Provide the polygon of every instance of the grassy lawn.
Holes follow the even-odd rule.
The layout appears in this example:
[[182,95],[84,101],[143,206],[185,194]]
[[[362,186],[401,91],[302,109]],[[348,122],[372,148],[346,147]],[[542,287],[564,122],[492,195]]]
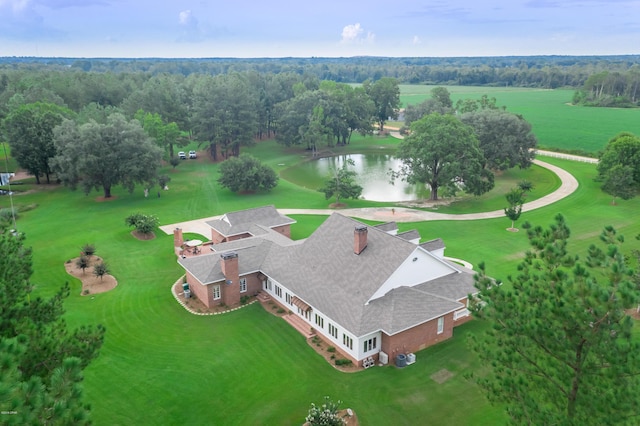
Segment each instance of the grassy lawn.
[[[602,149],[611,138],[622,131],[628,131],[640,135],[640,109],[629,109],[578,107],[570,105],[574,90],[553,90],[518,88],[446,86],[454,103],[459,99],[471,98],[478,99],[484,94],[496,98],[498,106],[506,106],[508,111],[522,115],[531,125],[541,148],[558,148],[566,150],[579,150],[595,153]],[[401,103],[406,105],[419,103],[430,97],[430,90],[436,86],[413,85],[401,85]]]
[[[14,197],[15,204],[39,206],[21,215],[17,228],[27,234],[27,243],[34,247],[34,282],[37,295],[50,295],[66,281],[72,282],[72,295],[66,303],[69,324],[103,323],[108,331],[100,357],[85,371],[84,389],[97,425],[166,424],[301,424],[311,402],[320,402],[325,395],[344,401],[343,406],[354,408],[365,425],[462,424],[497,424],[505,420],[500,408],[490,407],[475,384],[464,379],[464,373],[482,371],[477,359],[466,350],[465,335],[478,332],[484,325],[476,321],[457,329],[452,340],[417,353],[418,363],[401,370],[393,367],[374,368],[355,374],[340,373],[324,362],[287,323],[255,305],[224,315],[201,317],[188,314],[172,297],[169,286],[182,274],[172,250],[173,237],[158,232],[154,240],[137,241],[123,222],[125,217],[136,211],[156,214],[163,224],[220,214],[229,211],[268,204],[281,208],[326,208],[329,202],[316,190],[301,188],[285,180],[270,194],[235,195],[216,186],[217,168],[202,155],[198,160],[185,160],[174,170],[168,168],[170,190],[144,199],[141,187],[131,195],[116,187],[114,201],[96,202],[97,193],[86,195],[55,187]],[[614,224],[627,238],[626,251],[640,247],[640,242],[632,237],[640,233],[639,200],[620,201],[615,207],[593,181],[595,166],[544,157],[544,161],[563,167],[576,176],[581,185],[575,194],[551,206],[523,214],[517,225],[526,220],[546,227],[560,211],[566,216],[572,231],[572,248],[583,254],[605,225]],[[449,256],[460,257],[475,264],[485,260],[490,274],[501,279],[513,272],[527,245],[525,232],[507,233],[508,218],[468,222],[446,221],[400,224],[401,230],[417,228],[425,239],[443,237]],[[65,273],[64,261],[77,256],[83,243],[95,243],[98,255],[105,258],[119,284],[114,291],[93,296],[80,296],[80,283]],[[306,152],[284,149],[272,143],[261,143],[249,151],[280,171],[304,159]],[[297,215],[292,231],[294,239],[307,237],[322,221],[324,217]],[[394,142],[383,138],[355,139],[344,151],[391,149]],[[494,209],[503,195],[472,201],[464,207],[451,206],[451,211],[475,211],[474,202]],[[534,167],[536,190],[549,191],[558,184]],[[437,384],[429,377],[444,368],[454,375],[443,384]],[[385,205],[359,200],[349,201],[350,207]],[[0,198],[1,207],[7,207],[9,199]],[[516,171],[510,180],[521,179]]]

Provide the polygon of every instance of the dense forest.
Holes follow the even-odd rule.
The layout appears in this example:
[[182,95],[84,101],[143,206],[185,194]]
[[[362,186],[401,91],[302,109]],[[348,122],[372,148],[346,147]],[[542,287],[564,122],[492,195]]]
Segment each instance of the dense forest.
[[[637,106],[640,83],[640,56],[574,57],[533,57],[453,58],[393,58],[371,57],[344,58],[216,59],[144,59],[0,58],[0,116],[2,139],[10,143],[21,165],[37,177],[42,175],[49,181],[52,159],[60,150],[52,146],[54,127],[70,119],[79,127],[68,129],[71,136],[83,125],[93,123],[95,132],[126,127],[126,121],[135,119],[163,151],[167,160],[174,158],[174,149],[195,141],[216,160],[239,155],[241,146],[251,145],[256,138],[273,137],[284,145],[299,145],[314,151],[320,147],[349,143],[352,133],[372,134],[374,122],[383,131],[386,119],[396,118],[400,106],[398,85],[402,83],[444,85],[511,86],[575,89],[574,103],[598,106]],[[435,91],[435,98],[407,113],[416,119],[429,112],[481,113],[495,108],[489,102],[463,101],[453,107],[446,91]],[[501,120],[500,116],[492,113],[491,120]],[[70,135],[64,143],[71,144]]]
[[260,73],[288,73],[312,75],[320,80],[328,80],[347,83],[361,83],[368,79],[377,80],[382,77],[396,78],[401,84],[410,84],[511,86],[553,88],[564,87],[581,88],[590,76],[606,71],[624,73],[631,69],[638,70],[640,66],[640,55],[617,55],[613,56],[516,56],[494,57],[409,57],[405,58],[383,57],[319,58],[254,58],[250,59],[234,58],[165,59],[161,58],[126,59],[122,58],[46,58],[24,57],[0,57],[0,70],[63,70],[110,73],[178,74],[185,76],[193,74],[207,74],[214,75],[232,72],[254,71]]

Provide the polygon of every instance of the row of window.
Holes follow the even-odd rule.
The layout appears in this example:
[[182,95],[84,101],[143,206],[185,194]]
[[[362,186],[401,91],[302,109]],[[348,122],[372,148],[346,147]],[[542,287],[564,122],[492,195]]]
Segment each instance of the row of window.
[[333,324],[329,324],[328,326],[329,334],[333,336],[333,337],[337,339],[338,337],[338,330]]
[[353,349],[353,339],[344,333],[343,334],[343,344],[344,346],[350,348],[348,349]]
[[317,325],[322,329],[324,329],[324,318],[317,314],[315,314],[315,321],[316,325]]

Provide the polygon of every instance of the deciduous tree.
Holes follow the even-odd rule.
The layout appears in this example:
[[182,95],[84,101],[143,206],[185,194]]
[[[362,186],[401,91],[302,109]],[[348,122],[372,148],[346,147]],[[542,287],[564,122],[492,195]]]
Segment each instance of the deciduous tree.
[[52,171],[48,161],[56,155],[56,149],[54,145],[54,128],[65,119],[73,117],[73,112],[63,107],[53,104],[37,102],[20,106],[17,110],[11,112],[4,122],[6,135],[12,150],[12,154],[20,166],[36,177],[36,183],[40,184],[40,176],[44,175],[49,184]]
[[346,159],[341,167],[336,169],[331,172],[325,182],[324,186],[319,189],[320,192],[324,193],[327,200],[334,196],[336,197],[336,203],[339,203],[341,198],[352,199],[358,199],[362,193],[363,188],[355,182],[355,178],[358,174],[354,171],[347,168],[354,165],[354,161],[350,159]]
[[243,154],[238,157],[233,157],[220,164],[218,183],[222,186],[227,188],[233,192],[246,191],[269,191],[277,185],[279,178],[273,169],[263,164],[256,158],[247,154]]
[[521,116],[500,110],[490,109],[481,109],[481,110],[464,114],[460,117],[461,121],[473,128],[486,161],[485,167],[494,170],[504,170],[518,166],[522,168],[528,168],[535,157],[534,149],[537,145],[537,139],[532,132],[531,125]]
[[632,319],[624,310],[636,306],[640,297],[640,292],[633,280],[633,271],[626,264],[621,248],[622,239],[612,227],[606,227],[601,236],[604,247],[590,246],[584,262],[569,252],[568,242],[570,231],[563,217],[559,215],[548,229],[525,225],[531,247],[515,273],[504,285],[487,277],[484,263],[480,266],[476,286],[481,293],[472,299],[471,308],[475,316],[489,322],[489,329],[472,340],[472,346],[490,371],[478,380],[492,402],[504,405],[514,424],[565,425],[637,424],[640,408],[637,391],[640,387],[640,344],[634,336]]
[[182,137],[182,133],[176,122],[165,122],[160,114],[146,112],[142,110],[138,110],[135,115],[135,118],[140,121],[143,128],[148,135],[155,140],[157,145],[162,148],[168,150],[169,158],[174,158],[174,146],[186,146],[188,142],[188,138]]
[[598,178],[604,182],[602,189],[609,194],[618,197],[625,199],[631,198],[637,194],[638,188],[640,188],[640,137],[634,135],[628,132],[622,132],[609,141],[599,160],[597,168],[598,172]]
[[411,125],[411,134],[404,139],[398,147],[397,156],[402,162],[401,170],[392,172],[392,178],[399,178],[411,183],[420,183],[428,185],[431,190],[430,200],[438,200],[438,193],[441,188],[447,188],[449,192],[454,194],[462,186],[466,192],[476,195],[482,194],[493,188],[494,183],[493,174],[489,171],[483,168],[484,158],[472,129],[453,116],[435,113],[426,116]]
[[609,170],[605,176],[602,186],[602,190],[613,197],[612,202],[615,206],[617,197],[627,200],[633,198],[637,193],[637,189],[638,185],[633,181],[633,170],[630,166],[616,165]]
[[92,189],[103,189],[105,198],[111,197],[111,188],[116,185],[121,185],[132,193],[136,184],[146,184],[155,181],[163,152],[146,134],[137,120],[128,121],[120,114],[112,114],[107,120],[107,124],[100,124],[92,121],[79,126],[73,121],[67,120],[55,129],[54,142],[59,153],[52,160],[52,166],[64,183],[74,189],[80,184],[87,195]]
[[379,129],[382,133],[385,124],[388,119],[397,119],[400,106],[400,91],[398,81],[394,78],[388,77],[384,77],[372,83],[369,79],[363,83],[363,87],[375,105],[375,117],[379,125]]

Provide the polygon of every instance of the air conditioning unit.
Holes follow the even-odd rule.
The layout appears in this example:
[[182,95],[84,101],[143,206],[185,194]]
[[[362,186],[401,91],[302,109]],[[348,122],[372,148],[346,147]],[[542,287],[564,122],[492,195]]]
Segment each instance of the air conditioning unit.
[[384,365],[388,364],[388,354],[385,354],[387,353],[381,351],[380,353],[379,351],[379,362]]

